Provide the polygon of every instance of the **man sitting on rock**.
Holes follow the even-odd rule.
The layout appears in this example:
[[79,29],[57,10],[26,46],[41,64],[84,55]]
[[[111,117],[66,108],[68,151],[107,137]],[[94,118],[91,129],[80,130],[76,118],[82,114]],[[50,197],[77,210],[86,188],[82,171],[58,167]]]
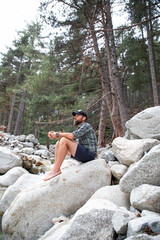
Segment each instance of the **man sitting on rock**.
[[73,133],[57,132],[52,131],[48,132],[48,138],[53,139],[57,138],[58,140],[55,147],[55,162],[53,168],[50,172],[44,179],[46,181],[51,179],[60,174],[61,174],[61,172],[60,168],[67,154],[68,154],[73,158],[79,161],[84,163],[89,161],[94,160],[97,152],[97,141],[95,133],[93,127],[88,123],[86,123],[87,118],[87,114],[81,110],[76,111],[71,114],[74,116],[74,125],[78,126],[77,131],[76,129]]

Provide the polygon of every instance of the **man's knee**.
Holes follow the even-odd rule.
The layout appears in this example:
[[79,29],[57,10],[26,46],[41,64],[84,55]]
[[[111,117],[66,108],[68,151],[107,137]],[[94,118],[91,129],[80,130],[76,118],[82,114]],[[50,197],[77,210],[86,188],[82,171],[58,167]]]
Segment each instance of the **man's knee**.
[[58,150],[60,146],[65,145],[67,145],[67,141],[68,139],[64,137],[61,138],[61,139],[57,141],[55,146],[55,150]]
[[67,137],[63,137],[59,140],[59,144],[67,144],[67,143],[69,139],[65,138]]

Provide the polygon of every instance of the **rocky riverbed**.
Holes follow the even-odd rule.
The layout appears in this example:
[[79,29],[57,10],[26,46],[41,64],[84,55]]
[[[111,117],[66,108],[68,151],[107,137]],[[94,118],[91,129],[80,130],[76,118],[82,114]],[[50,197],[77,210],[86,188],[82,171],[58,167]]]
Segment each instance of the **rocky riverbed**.
[[36,138],[31,134],[27,136],[13,136],[4,132],[0,132],[0,210],[2,216],[2,229],[6,240],[19,240],[23,239],[28,240],[86,240],[91,239],[110,240],[115,239],[119,240],[124,239],[130,240],[134,239],[160,239],[160,107],[153,107],[145,110],[136,115],[126,123],[126,133],[124,138],[119,137],[114,140],[111,147],[107,146],[98,150],[98,155],[96,160],[83,164],[67,157],[62,166],[62,174],[49,181],[44,182],[43,178],[52,166],[54,161],[54,145],[48,150],[45,146],[41,146]]

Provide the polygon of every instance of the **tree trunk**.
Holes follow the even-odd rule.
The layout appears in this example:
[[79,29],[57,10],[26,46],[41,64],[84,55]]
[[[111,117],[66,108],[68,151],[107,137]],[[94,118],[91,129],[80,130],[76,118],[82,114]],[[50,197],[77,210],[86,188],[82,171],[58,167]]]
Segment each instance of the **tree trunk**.
[[[146,10],[147,30],[147,36],[148,46],[149,58],[150,70],[151,74],[152,88],[153,94],[154,106],[160,105],[159,104],[158,93],[157,84],[155,68],[155,64],[153,50],[153,46],[152,29],[152,24],[151,20],[148,20],[148,15],[147,10]],[[149,7],[150,9],[150,6]],[[150,16],[149,17],[150,19]]]
[[[118,104],[120,114],[121,122],[123,130],[123,134],[125,131],[125,124],[128,119],[127,109],[124,102],[122,88],[120,80],[118,67],[117,62],[116,49],[114,39],[113,31],[108,31],[107,33],[109,40],[109,45],[111,53],[112,68],[114,81],[115,82],[116,92]],[[109,26],[110,29],[113,29],[112,22],[110,7],[110,0],[108,0],[105,7],[106,11],[106,18],[108,23],[107,26]]]
[[19,109],[18,113],[15,127],[14,131],[14,135],[16,135],[20,134],[21,124],[22,119],[24,111],[25,104],[25,100],[27,91],[25,89],[22,93],[21,99],[19,107]]
[[107,118],[107,114],[106,101],[104,97],[102,98],[101,107],[100,117],[99,126],[98,142],[98,147],[105,147],[106,143],[105,136],[106,138],[106,132]]
[[[10,133],[11,133],[12,125],[14,110],[16,95],[16,93],[13,93],[12,101],[11,106],[9,117],[8,124],[7,132]],[[18,84],[20,74],[22,66],[22,62],[23,56],[21,58],[20,66],[19,67],[18,74],[15,86],[19,85]]]
[[16,97],[16,93],[14,93],[12,99],[11,107],[9,116],[8,125],[7,132],[10,133],[11,133],[12,125],[13,116],[14,112],[15,101]]
[[115,104],[116,100],[116,95],[112,93],[111,87],[109,79],[108,65],[106,62],[104,69],[103,66],[100,55],[98,46],[97,39],[95,31],[93,22],[91,21],[89,24],[93,41],[94,48],[96,55],[96,59],[99,69],[101,79],[102,87],[109,112],[113,127],[114,131],[114,136],[122,136],[122,129],[120,125],[119,126],[120,121],[118,112],[117,111],[117,104]]
[[94,26],[92,22],[89,22],[91,32],[94,48],[96,55],[96,59],[98,66],[100,74],[101,81],[102,85],[102,88],[104,93],[104,97],[105,97],[109,112],[110,112],[110,116],[111,115],[112,109],[112,103],[111,92],[109,84],[108,74],[105,74],[103,69],[103,65],[101,60],[98,46],[96,34],[94,30]]
[[[115,137],[119,136],[123,136],[123,129],[122,127],[120,118],[118,105],[116,91],[115,83],[113,75],[112,67],[111,54],[109,46],[109,43],[107,34],[105,32],[104,36],[105,40],[105,59],[106,59],[105,64],[106,66],[108,63],[108,67],[110,79],[110,84],[112,96],[112,111],[111,115],[114,123],[114,135]],[[103,18],[103,26],[105,30],[105,22]]]

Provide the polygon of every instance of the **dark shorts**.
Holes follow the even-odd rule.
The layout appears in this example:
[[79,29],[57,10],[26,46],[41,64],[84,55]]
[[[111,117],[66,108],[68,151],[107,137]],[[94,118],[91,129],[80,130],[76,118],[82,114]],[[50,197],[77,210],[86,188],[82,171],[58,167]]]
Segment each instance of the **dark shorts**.
[[71,157],[79,161],[84,163],[95,159],[95,154],[93,153],[89,150],[83,146],[79,144],[78,143],[76,153],[74,157],[72,155]]

